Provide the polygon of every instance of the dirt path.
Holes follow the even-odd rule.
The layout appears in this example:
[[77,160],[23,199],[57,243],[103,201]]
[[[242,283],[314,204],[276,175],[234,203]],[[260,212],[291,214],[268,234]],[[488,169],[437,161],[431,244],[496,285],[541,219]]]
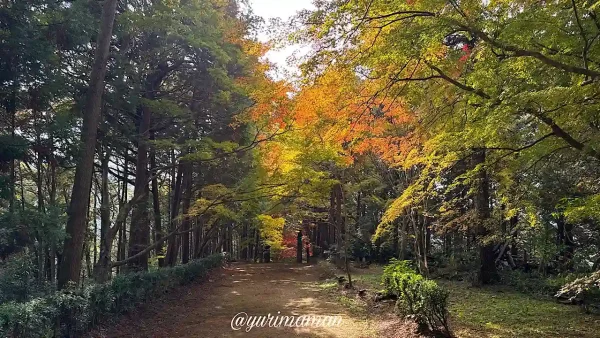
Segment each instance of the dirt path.
[[[289,264],[235,264],[228,268],[215,272],[208,281],[179,290],[160,301],[146,306],[120,320],[112,327],[98,330],[92,333],[92,337],[193,337],[197,338],[226,337],[320,337],[342,337],[346,338],[377,337],[376,329],[372,321],[362,318],[357,318],[348,313],[345,308],[336,302],[326,299],[315,284],[322,273],[317,265],[301,266]],[[289,316],[296,315],[340,315],[342,319],[341,325],[336,327],[254,327],[247,333],[244,326],[241,330],[235,331],[231,328],[233,316],[241,312],[245,312],[250,315],[280,314]]]

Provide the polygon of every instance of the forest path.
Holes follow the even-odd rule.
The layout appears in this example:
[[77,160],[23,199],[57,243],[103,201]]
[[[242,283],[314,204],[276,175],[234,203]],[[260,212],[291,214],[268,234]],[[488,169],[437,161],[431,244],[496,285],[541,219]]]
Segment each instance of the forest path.
[[[183,288],[166,296],[159,301],[143,306],[138,310],[123,317],[110,328],[97,329],[90,337],[193,337],[197,338],[240,337],[264,338],[293,336],[304,337],[342,337],[347,338],[378,337],[378,324],[369,319],[354,316],[335,300],[328,300],[316,284],[324,273],[318,265],[304,265],[279,263],[265,264],[235,264],[214,272],[209,280]],[[288,316],[297,315],[339,315],[343,318],[341,325],[336,327],[254,327],[247,333],[244,326],[235,332],[232,328],[232,318],[241,311],[251,315],[279,314]]]

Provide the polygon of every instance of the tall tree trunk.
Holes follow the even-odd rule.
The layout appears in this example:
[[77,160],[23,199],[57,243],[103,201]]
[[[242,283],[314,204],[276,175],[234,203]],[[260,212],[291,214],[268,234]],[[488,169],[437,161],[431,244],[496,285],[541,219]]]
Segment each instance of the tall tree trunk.
[[348,240],[349,232],[345,228],[345,218],[343,215],[343,207],[344,199],[343,188],[341,183],[337,183],[333,188],[334,194],[335,208],[334,212],[336,223],[337,242],[338,246],[338,251],[344,255],[343,259],[344,267],[346,273],[348,278],[348,284],[351,289],[353,287],[348,257]]
[[[57,185],[56,180],[56,161],[54,157],[54,140],[51,132],[50,131],[49,145],[50,147],[49,152],[49,156],[48,160],[50,169],[49,174],[49,204],[51,208],[55,208],[56,206]],[[53,241],[49,245],[48,255],[49,263],[49,268],[48,279],[51,284],[54,284],[56,277],[56,245]]]
[[[136,256],[150,246],[150,238],[149,217],[147,208],[149,196],[149,174],[148,170],[149,160],[148,152],[151,150],[149,142],[152,117],[152,112],[150,108],[147,104],[141,103],[140,108],[138,134],[136,174],[133,199],[137,201],[133,208],[130,235],[129,257],[137,256],[138,258],[128,261],[128,268],[134,270],[147,270],[148,266],[148,253]],[[143,97],[147,100],[151,100],[155,99],[163,81],[168,74],[182,64],[185,60],[181,59],[170,66],[166,61],[157,65],[154,70],[146,77]],[[156,39],[151,38],[150,47],[157,43]],[[138,202],[137,196],[141,196]]]
[[335,228],[337,225],[335,210],[336,199],[335,198],[335,191],[333,187],[330,192],[330,200],[328,214],[328,222],[327,241],[327,245],[328,247],[335,243],[336,239],[334,236]]
[[298,231],[297,236],[296,251],[296,255],[297,263],[302,263],[302,254],[303,248],[302,244],[303,240],[303,235],[302,231]]
[[99,282],[106,282],[110,277],[110,267],[112,243],[113,239],[110,233],[110,200],[108,182],[108,176],[110,157],[109,150],[104,155],[101,162],[102,173],[101,174],[101,194],[100,217],[101,221],[100,232],[100,252],[99,257],[94,268],[94,277]]
[[97,263],[97,244],[98,238],[97,240],[98,228],[97,216],[98,204],[97,206],[98,200],[98,189],[97,184],[94,190],[94,196],[93,211],[92,215],[93,219],[93,259],[94,265],[96,261]]
[[[489,284],[498,280],[499,278],[495,263],[494,244],[485,239],[490,234],[490,230],[485,226],[490,217],[490,209],[489,180],[485,166],[479,169],[476,194],[474,197],[474,205],[476,213],[478,242],[480,254],[479,252],[480,267],[478,274],[478,282],[481,284]],[[478,150],[474,156],[474,167],[485,164],[486,155],[485,150]]]
[[[13,85],[11,86],[11,90],[10,99],[8,100],[6,110],[10,117],[11,138],[14,140],[16,135],[16,124],[17,102],[17,98],[18,82],[16,74],[13,74]],[[12,158],[10,164],[10,178],[9,187],[10,191],[9,204],[9,209],[11,213],[14,213],[16,196],[16,159]],[[12,66],[12,61],[10,66],[8,67]]]
[[[260,233],[258,229],[256,229],[255,234],[255,260],[259,261],[257,262],[262,262],[262,245],[260,237]],[[300,261],[301,263],[301,259],[300,257]]]
[[402,225],[400,233],[400,245],[398,258],[401,260],[405,260],[406,258],[407,241],[408,229],[407,230],[408,224],[408,217],[409,216],[405,215],[401,218],[401,225]]
[[84,276],[84,278],[89,278],[92,274],[92,264],[90,255],[90,251],[89,244],[90,246],[89,236],[88,238],[84,244],[84,248],[86,265],[85,273],[81,272]]
[[241,256],[240,258],[245,261],[247,261],[249,257],[248,252],[249,252],[248,247],[248,226],[247,222],[244,222],[242,226],[242,231],[240,240],[241,250]]
[[556,221],[558,226],[557,231],[557,243],[560,248],[560,258],[559,256],[560,264],[560,268],[563,270],[571,270],[573,266],[573,257],[575,249],[575,243],[573,239],[573,225],[565,221],[565,217],[561,215]]
[[79,279],[81,267],[81,256],[86,229],[86,213],[89,205],[91,182],[94,165],[94,159],[97,136],[97,130],[100,119],[102,98],[106,68],[118,0],[105,0],[102,11],[100,32],[98,36],[94,64],[90,79],[85,108],[81,138],[81,144],[68,213],[67,225],[60,271],[58,278],[58,287],[63,288],[70,282],[79,283]]
[[[120,261],[125,259],[125,255],[127,244],[126,226],[127,222],[127,217],[125,217],[123,221],[124,222],[120,227],[118,232],[119,240],[118,238],[117,259]],[[121,196],[119,203],[119,208],[122,208],[125,204],[128,198],[128,179],[129,175],[128,164],[127,156],[129,155],[127,149],[124,154],[123,174],[123,178]],[[121,272],[121,268],[117,267],[116,273],[118,274]]]
[[425,248],[424,233],[423,229],[424,225],[420,220],[419,213],[415,210],[410,210],[410,219],[413,226],[414,240],[414,248],[418,265],[419,271],[421,274],[426,275],[428,274],[428,270],[425,253]]
[[20,197],[21,205],[21,211],[24,212],[25,210],[25,197],[26,199],[25,190],[23,168],[20,166],[18,166],[19,171],[20,191],[21,199]]
[[[38,104],[38,96],[35,89],[33,90],[30,99],[30,104],[34,116],[35,142],[37,150],[36,153],[36,177],[37,199],[37,210],[40,215],[45,214],[45,205],[43,189],[43,149],[41,139],[42,132],[40,128],[40,108]],[[44,274],[46,271],[45,265],[47,252],[46,248],[47,244],[44,240],[44,236],[43,232],[38,232],[37,237],[38,241],[36,250],[36,255],[38,263],[37,276],[39,283],[43,282],[45,278]],[[42,220],[41,229],[44,229],[44,224]],[[43,220],[43,216],[39,218]]]
[[[169,232],[173,232],[176,227],[176,220],[178,216],[179,212],[179,207],[181,199],[182,185],[184,165],[181,161],[178,166],[178,170],[175,181],[174,188],[169,226]],[[175,235],[168,239],[166,262],[167,266],[173,266],[176,264],[178,255],[179,247],[179,236]]]
[[[138,142],[135,183],[134,188],[134,199],[138,200],[133,206],[130,232],[128,257],[132,257],[143,251],[150,243],[150,233],[148,209],[149,191],[149,177],[148,168],[149,162],[148,158],[149,144],[149,137],[151,121],[151,111],[148,106],[142,105],[139,110],[140,112],[140,121],[138,129]],[[146,271],[148,268],[148,255],[142,255],[138,258],[130,261],[127,266],[129,270],[136,271]],[[155,86],[149,85],[150,89]]]
[[431,233],[430,230],[430,221],[427,215],[427,200],[423,201],[422,225],[421,229],[422,247],[422,256],[425,272],[423,273],[427,276],[429,273],[427,256],[430,250]]
[[181,230],[184,232],[181,237],[182,245],[182,264],[185,264],[189,262],[190,254],[190,232],[188,231],[190,228],[190,217],[187,215],[190,207],[191,201],[193,183],[192,180],[192,168],[193,168],[191,163],[185,163],[184,167],[183,182],[184,189],[183,193],[182,208],[182,221]]
[[[162,226],[162,220],[161,216],[159,195],[158,180],[156,173],[157,166],[156,163],[156,155],[154,150],[151,150],[150,165],[153,172],[152,183],[153,207],[154,215],[155,241],[159,242],[162,238],[164,236]],[[165,262],[164,255],[164,247],[161,243],[156,249],[156,254],[158,257],[158,261],[159,267],[163,267]]]
[[201,246],[201,244],[204,238],[204,229],[200,226],[202,221],[202,217],[200,217],[202,216],[196,217],[196,229],[194,232],[194,241],[193,252],[193,256],[195,259],[200,258],[202,257]]

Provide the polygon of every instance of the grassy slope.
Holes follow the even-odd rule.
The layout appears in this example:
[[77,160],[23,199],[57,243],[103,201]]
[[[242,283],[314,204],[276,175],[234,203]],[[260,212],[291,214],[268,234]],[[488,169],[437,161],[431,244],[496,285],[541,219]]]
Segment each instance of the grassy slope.
[[[477,338],[484,337],[600,337],[600,316],[586,315],[577,307],[559,304],[550,299],[539,298],[513,291],[505,287],[495,287],[475,288],[464,282],[457,282],[443,281],[439,283],[450,291],[450,301],[451,327],[457,337]],[[366,270],[357,270],[353,278],[358,288],[366,288],[370,290],[381,290],[380,280],[381,268],[373,267]],[[345,304],[349,307],[356,307],[356,304]],[[344,304],[348,300],[339,298]]]

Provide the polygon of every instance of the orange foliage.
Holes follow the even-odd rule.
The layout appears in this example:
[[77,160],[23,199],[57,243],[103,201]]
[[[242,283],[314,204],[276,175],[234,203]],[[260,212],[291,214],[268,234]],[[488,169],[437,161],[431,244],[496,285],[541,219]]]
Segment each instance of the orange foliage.
[[251,68],[252,72],[247,76],[236,79],[238,85],[245,89],[253,103],[248,112],[248,118],[252,121],[259,124],[268,124],[276,129],[285,127],[287,118],[290,114],[290,100],[289,95],[293,90],[291,86],[285,82],[272,80],[267,74],[273,66],[264,60],[264,56],[270,49],[269,45],[259,42],[251,40],[244,40],[243,45],[245,53],[254,57],[254,63]]
[[414,145],[411,135],[402,135],[401,130],[413,122],[413,115],[409,114],[400,100],[396,99],[374,97],[363,94],[371,92],[356,74],[351,72],[337,69],[332,69],[324,74],[313,84],[303,87],[295,99],[293,114],[294,125],[308,133],[312,133],[320,138],[341,149],[348,163],[352,163],[354,157],[370,152],[375,153],[387,161],[391,162],[395,161],[400,153],[407,152]]

